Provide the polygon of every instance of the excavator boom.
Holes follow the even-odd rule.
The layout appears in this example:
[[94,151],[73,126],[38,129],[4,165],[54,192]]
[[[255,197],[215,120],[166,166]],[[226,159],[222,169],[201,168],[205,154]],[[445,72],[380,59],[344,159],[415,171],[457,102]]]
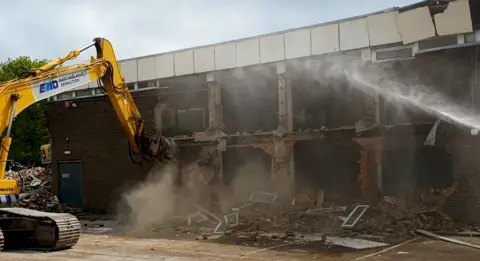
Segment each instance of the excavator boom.
[[[32,70],[23,78],[0,83],[0,134],[6,130],[6,134],[2,139],[0,149],[0,203],[7,203],[14,204],[19,201],[19,187],[15,180],[5,180],[5,170],[9,151],[12,140],[11,133],[14,118],[30,105],[56,95],[76,88],[94,81],[98,81],[100,86],[108,96],[128,140],[130,148],[130,156],[134,162],[140,163],[144,160],[148,160],[164,162],[173,159],[175,148],[173,141],[159,135],[159,133],[149,134],[144,130],[144,121],[129,91],[121,74],[111,43],[103,38],[95,38],[93,43],[83,48],[73,51],[38,68]],[[61,249],[70,247],[76,244],[80,236],[80,223],[76,217],[67,213],[50,213],[22,208],[14,207],[12,208],[0,208],[0,250],[4,246],[13,247],[55,249]],[[93,46],[97,49],[97,57],[92,57],[90,62],[70,66],[60,67],[66,62],[79,56],[81,52]],[[141,161],[134,160],[132,155],[141,155]]]

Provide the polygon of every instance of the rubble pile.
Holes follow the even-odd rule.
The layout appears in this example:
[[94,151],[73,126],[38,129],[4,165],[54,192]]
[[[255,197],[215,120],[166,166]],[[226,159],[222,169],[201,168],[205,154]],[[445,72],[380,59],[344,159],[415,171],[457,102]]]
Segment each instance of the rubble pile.
[[384,238],[407,238],[415,235],[415,230],[446,231],[452,231],[461,230],[463,227],[455,223],[447,216],[439,211],[434,209],[430,210],[425,210],[421,209],[417,210],[413,209],[400,211],[401,210],[387,210],[383,208],[370,208],[368,212],[359,221],[354,227],[349,230],[343,232],[342,234],[351,236],[366,235],[364,234],[380,236]]
[[[433,190],[421,195],[421,199],[410,205],[400,197],[384,197],[380,204],[370,205],[355,204],[346,206],[338,206],[330,202],[323,202],[323,198],[313,197],[316,201],[299,205],[299,200],[293,200],[291,205],[287,206],[277,201],[275,193],[253,192],[243,205],[233,209],[227,213],[211,213],[207,209],[197,206],[192,206],[192,214],[180,218],[185,221],[182,229],[176,231],[187,231],[200,234],[199,238],[203,239],[234,234],[238,237],[251,238],[257,238],[262,235],[272,239],[288,239],[313,237],[323,241],[327,237],[334,238],[344,238],[373,239],[384,242],[399,240],[404,240],[417,235],[420,230],[438,233],[455,233],[467,231],[480,231],[463,224],[458,224],[441,210],[448,197],[454,192],[456,185],[440,190]],[[192,231],[201,226],[202,230]]]
[[20,188],[20,200],[16,206],[31,209],[49,212],[73,212],[72,209],[65,205],[60,203],[57,197],[52,191],[52,176],[50,170],[42,167],[34,167],[32,168],[25,168],[18,171],[7,171],[5,175],[7,179],[11,179],[16,180],[18,185]]

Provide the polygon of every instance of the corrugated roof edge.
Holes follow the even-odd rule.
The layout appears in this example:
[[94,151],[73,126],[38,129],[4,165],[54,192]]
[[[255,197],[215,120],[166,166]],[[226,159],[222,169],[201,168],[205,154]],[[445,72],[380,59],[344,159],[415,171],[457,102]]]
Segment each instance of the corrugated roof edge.
[[298,30],[307,29],[320,26],[349,21],[374,15],[398,10],[401,11],[406,9],[420,7],[426,5],[430,2],[434,2],[434,0],[424,0],[419,2],[405,6],[401,7],[393,7],[369,13],[347,18],[340,19],[322,23],[300,27],[292,28],[286,30],[263,34],[242,38],[232,40],[228,41],[214,43],[206,45],[197,46],[186,48],[169,51],[167,52],[157,53],[129,58],[119,60],[119,62],[122,62],[144,58],[155,57],[153,56],[164,55],[174,53],[202,48],[210,47],[222,44],[226,44],[231,43],[243,41],[257,38],[286,33]]

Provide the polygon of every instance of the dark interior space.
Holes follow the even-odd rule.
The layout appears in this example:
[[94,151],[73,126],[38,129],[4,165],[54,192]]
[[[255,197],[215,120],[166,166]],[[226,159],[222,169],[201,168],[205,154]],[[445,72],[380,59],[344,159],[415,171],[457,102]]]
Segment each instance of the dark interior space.
[[421,193],[425,192],[431,189],[442,189],[453,184],[453,160],[450,154],[446,153],[443,148],[419,147],[421,148],[402,148],[386,151],[383,156],[382,172],[383,190],[383,194],[389,196],[394,196],[405,197],[411,203],[415,203]]
[[366,117],[368,113],[366,104],[368,98],[364,93],[357,89],[353,88],[345,81],[341,80],[322,82],[309,77],[307,72],[301,76],[296,76],[291,80],[294,126],[294,130],[303,129],[319,129],[323,127],[334,128],[344,126],[354,126],[355,122]]
[[[449,103],[454,102],[458,105],[468,108],[472,108],[472,84],[474,76],[475,47],[467,47],[420,54],[414,59],[394,62],[385,65],[386,71],[389,75],[388,79],[401,83],[400,87],[402,95],[411,99],[429,106],[433,105],[440,108],[447,107]],[[387,125],[410,123],[418,123],[435,121],[435,117],[431,116],[420,107],[414,107],[411,103],[404,105],[401,101],[384,98],[382,107],[384,108],[383,122]],[[434,95],[440,97],[433,100]],[[427,100],[429,104],[424,104]]]
[[161,115],[161,125],[164,136],[172,136],[185,135],[190,136],[195,132],[200,132],[205,130],[208,126],[208,89],[206,84],[198,83],[196,88],[181,86],[162,90],[155,104],[160,109],[162,105],[164,106]]
[[257,70],[252,69],[236,71],[229,75],[224,75],[221,79],[222,85],[222,101],[224,110],[223,114],[225,125],[225,132],[229,134],[240,133],[244,132],[251,133],[257,131],[270,131],[276,129],[278,120],[277,113],[278,107],[277,80],[275,71],[267,69]]
[[480,1],[476,0],[469,0],[470,7],[471,13],[472,22],[474,30],[479,29],[480,29]]
[[[236,180],[248,180],[248,181],[261,183],[269,179],[271,175],[271,157],[264,151],[262,149],[250,147],[241,147],[237,148],[229,148],[224,152],[223,161],[224,166],[223,171],[224,182],[227,186]],[[245,184],[247,188],[255,184]],[[245,179],[237,176],[238,175],[245,176]],[[261,186],[262,184],[257,184]]]
[[359,159],[359,148],[357,144],[347,139],[333,139],[327,140],[303,142],[299,142],[294,146],[295,160],[295,172],[297,191],[301,191],[305,186],[312,190],[322,189],[325,193],[325,200],[339,204],[343,203],[347,204],[358,198],[360,194],[360,189],[357,180],[359,169],[358,161]]

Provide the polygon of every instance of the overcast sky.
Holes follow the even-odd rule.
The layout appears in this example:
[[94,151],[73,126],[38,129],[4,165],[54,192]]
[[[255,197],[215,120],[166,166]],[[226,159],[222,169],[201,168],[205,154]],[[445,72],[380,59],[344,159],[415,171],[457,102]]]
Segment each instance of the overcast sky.
[[105,37],[112,41],[117,55],[117,59],[122,59],[169,51],[230,40],[350,17],[397,6],[402,6],[417,2],[418,0],[248,0],[102,0],[17,0],[13,1],[1,0],[0,15],[0,61],[22,55],[41,59],[46,58],[50,60],[89,43],[91,39],[98,36]]

